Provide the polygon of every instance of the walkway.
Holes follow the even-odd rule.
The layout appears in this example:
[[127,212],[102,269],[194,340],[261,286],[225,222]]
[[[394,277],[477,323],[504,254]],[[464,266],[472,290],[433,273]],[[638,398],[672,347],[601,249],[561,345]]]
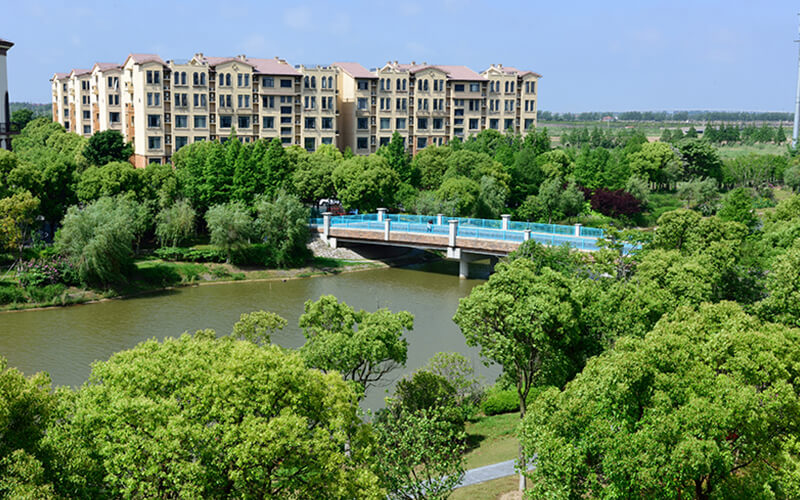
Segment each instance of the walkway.
[[[465,487],[517,474],[515,467],[516,460],[510,460],[481,467],[472,469],[466,471],[463,479],[456,488]],[[529,471],[535,467],[532,459],[528,466]]]

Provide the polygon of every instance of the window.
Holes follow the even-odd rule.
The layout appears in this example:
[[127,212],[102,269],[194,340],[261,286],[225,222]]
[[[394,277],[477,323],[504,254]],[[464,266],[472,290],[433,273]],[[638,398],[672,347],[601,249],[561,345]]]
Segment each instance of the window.
[[311,88],[316,88],[316,78],[315,76],[311,76]]
[[146,83],[149,84],[159,84],[160,82],[160,77],[161,73],[160,70],[149,70],[147,71],[146,72]]
[[241,108],[249,108],[250,106],[250,96],[248,95],[239,95],[238,98],[238,107]]
[[333,89],[334,87],[333,78],[334,77],[330,76],[328,78],[328,88],[329,88]]
[[180,73],[181,81],[181,85],[186,85],[187,83],[187,74],[186,72],[182,72]]
[[480,84],[478,83],[471,83],[470,82],[469,87],[470,92],[479,92],[480,90]]
[[238,87],[242,87],[243,85],[243,74],[239,73],[238,75],[237,73],[237,83]]
[[369,83],[368,80],[357,80],[357,89],[360,90],[368,90]]
[[264,108],[268,108],[273,109],[275,105],[275,101],[274,96],[262,96],[262,107]]
[[513,129],[514,124],[514,120],[512,119],[505,119],[504,122],[504,130]]
[[89,96],[84,95],[83,97],[82,95],[82,102],[84,105],[88,105],[89,103]]
[[368,105],[368,101],[367,98],[358,98],[357,103],[357,109],[360,110],[366,110]]
[[229,115],[221,115],[220,118],[220,128],[231,128],[232,124],[232,117]]
[[263,117],[262,126],[265,129],[274,129],[275,127],[274,121],[274,117]]
[[[206,84],[206,74],[204,73],[200,73],[200,85],[205,86]],[[205,138],[199,138],[202,140]]]
[[274,77],[270,77],[264,76],[266,77],[262,77],[262,87],[269,88],[274,88]]
[[280,87],[283,88],[291,88],[292,86],[292,80],[290,79],[281,79],[280,82]]
[[312,152],[315,150],[315,138],[305,138],[304,142],[304,146],[307,151]]
[[499,120],[495,118],[496,119],[490,119],[489,123],[489,127],[492,129],[498,130],[499,126]]
[[113,77],[109,76],[107,79],[107,85],[110,90],[117,90],[119,85],[119,77]]
[[[407,99],[405,98],[397,98],[396,103],[396,109],[399,110],[406,110],[407,108]],[[390,102],[389,98],[386,100]]]
[[251,117],[249,116],[239,116],[238,119],[238,128],[241,129],[246,129],[250,128],[251,124]]
[[157,128],[161,126],[161,116],[159,115],[154,115],[150,114],[152,115],[147,115],[147,127],[150,128]]
[[186,115],[175,115],[175,127],[178,128],[187,128],[188,126],[188,116]]
[[306,119],[305,117],[304,127],[307,129],[315,129],[316,127],[316,119],[314,118],[307,117]]
[[426,147],[427,143],[427,138],[423,137],[419,137],[418,139],[417,137],[417,149],[421,149]]
[[332,145],[333,141],[333,138],[331,137],[324,137],[321,139],[321,143],[324,144],[328,145]]
[[292,133],[292,127],[281,127],[281,134],[283,135]]
[[232,86],[232,82],[231,75],[232,74],[229,73],[225,74],[225,83],[228,87]]
[[462,109],[455,109],[454,112],[454,116],[463,116],[464,114],[464,110]]
[[398,82],[402,84],[402,90],[407,90],[407,82],[409,82],[405,79],[403,79]]
[[515,82],[511,81],[513,82],[510,82],[510,92],[512,92],[512,94],[515,90]]
[[188,137],[182,136],[176,136],[175,139],[175,151],[179,150],[181,147],[185,146],[188,142]]
[[[246,74],[248,73],[244,74],[244,85],[245,87],[249,87],[250,85],[250,74]],[[249,142],[249,141],[250,140],[246,141]]]
[[198,84],[199,86],[199,75],[197,72],[193,72],[193,85],[197,86]]
[[479,111],[481,102],[479,99],[471,99],[469,100],[468,101],[468,107],[470,111]]
[[464,90],[464,84],[455,84],[454,87],[454,91],[457,92],[463,92]]
[[478,119],[473,118],[469,120],[469,128],[472,130],[478,129],[479,127],[479,119]]
[[534,120],[532,119],[525,119],[524,123],[524,127],[525,131],[530,131],[534,126]]
[[462,118],[455,118],[454,121],[454,125],[463,125],[464,121],[464,119]]
[[391,139],[390,137],[381,137],[379,141],[380,146],[388,145]]
[[281,108],[280,109],[282,114],[291,114],[292,112],[292,107],[290,106],[281,106]]
[[357,120],[357,129],[362,130],[366,130],[368,127],[368,119],[365,117],[358,117]]
[[438,130],[444,129],[443,128],[443,124],[444,122],[442,118],[434,118],[433,121],[433,129]]
[[428,119],[426,118],[418,118],[417,124],[417,128],[419,129],[423,129],[423,130],[428,128]]
[[162,163],[162,162],[161,158],[150,158],[149,160],[149,164],[154,164],[161,165]]
[[454,128],[454,135],[463,135],[463,128]]
[[399,129],[405,129],[406,127],[406,119],[404,118],[397,118],[396,121],[396,128]]
[[174,93],[175,101],[175,106],[178,107],[188,107],[188,94],[182,93],[176,93],[175,95]]
[[505,83],[505,92],[508,93],[509,91],[509,83],[507,80]]
[[91,126],[89,125],[84,125],[83,128],[83,133],[86,134],[91,134]]
[[206,137],[202,136],[198,136],[194,138],[194,142],[202,142],[206,140]]
[[207,126],[207,117],[205,116],[194,116],[194,128],[206,128]]
[[391,119],[389,118],[381,118],[380,121],[380,128],[383,130],[390,129],[391,127]]
[[157,92],[155,93],[147,93],[147,105],[155,107],[160,106],[161,102],[161,94]]
[[148,149],[153,150],[162,148],[161,147],[161,137],[152,136],[148,136]]
[[356,148],[360,150],[361,149],[367,149],[368,147],[368,141],[366,137],[358,137],[357,140]]
[[82,111],[83,119],[91,119],[91,112],[89,111]]
[[281,139],[281,143],[284,145],[291,144],[292,142],[291,137],[282,137]]
[[280,123],[283,124],[291,124],[292,122],[292,117],[290,116],[282,116],[280,119]]
[[536,83],[535,81],[531,81],[530,84],[530,88],[529,93],[536,93]]
[[113,124],[115,123],[119,123],[120,121],[120,113],[118,112],[110,112],[109,115],[109,122]]
[[333,119],[328,117],[326,117],[321,119],[321,128],[324,129],[332,129],[333,127]]
[[113,106],[119,105],[119,95],[113,94],[108,96],[108,104],[111,105],[115,105]]

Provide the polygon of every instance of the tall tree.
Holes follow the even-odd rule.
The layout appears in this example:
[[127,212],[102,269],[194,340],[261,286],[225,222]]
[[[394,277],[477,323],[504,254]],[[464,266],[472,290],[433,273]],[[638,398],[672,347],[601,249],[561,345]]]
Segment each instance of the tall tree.
[[131,143],[125,143],[122,135],[118,130],[108,129],[108,130],[97,132],[91,136],[83,150],[83,155],[90,165],[101,166],[111,162],[127,162],[133,153],[133,147]]

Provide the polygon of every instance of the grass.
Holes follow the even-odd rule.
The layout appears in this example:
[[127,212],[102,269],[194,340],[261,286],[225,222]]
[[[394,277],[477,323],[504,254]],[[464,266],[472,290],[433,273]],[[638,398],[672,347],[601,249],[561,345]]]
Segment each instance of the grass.
[[642,225],[646,227],[651,227],[655,225],[659,217],[664,213],[668,211],[684,208],[683,202],[679,199],[675,193],[650,193],[648,201],[648,210],[642,216]]
[[452,500],[494,500],[499,498],[506,493],[516,491],[518,487],[519,480],[517,475],[514,475],[501,478],[475,485],[465,487],[454,490],[449,499]]
[[466,428],[469,450],[465,456],[465,468],[470,469],[500,462],[516,458],[518,453],[518,441],[515,434],[516,427],[520,420],[519,412],[490,416],[481,416],[467,422]]
[[721,159],[726,160],[724,159],[738,158],[752,153],[761,154],[784,155],[787,151],[786,145],[770,144],[754,144],[750,145],[740,144],[726,146],[719,146],[716,148],[719,154]]

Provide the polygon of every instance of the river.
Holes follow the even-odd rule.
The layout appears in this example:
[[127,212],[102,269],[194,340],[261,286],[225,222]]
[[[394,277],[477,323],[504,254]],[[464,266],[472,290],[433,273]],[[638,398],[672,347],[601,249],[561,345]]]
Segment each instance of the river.
[[241,313],[262,309],[275,312],[288,320],[287,328],[273,336],[273,342],[287,348],[298,348],[305,339],[297,325],[305,300],[317,300],[321,295],[332,294],[354,307],[371,311],[384,306],[393,311],[406,310],[415,315],[414,329],[406,337],[410,345],[406,369],[391,372],[391,384],[370,390],[363,404],[366,408],[381,408],[396,379],[424,365],[431,356],[440,351],[458,351],[472,359],[477,372],[491,383],[499,373],[498,366],[484,367],[478,355],[478,350],[467,346],[459,329],[452,321],[460,297],[466,296],[482,279],[459,280],[455,262],[435,262],[402,268],[378,269],[323,277],[289,280],[282,282],[242,282],[183,288],[142,297],[44,310],[0,313],[0,354],[8,360],[9,366],[19,368],[26,376],[41,370],[49,373],[55,385],[79,386],[87,379],[94,361],[107,359],[115,352],[131,348],[149,338],[160,339],[210,327],[220,334],[228,334]]

